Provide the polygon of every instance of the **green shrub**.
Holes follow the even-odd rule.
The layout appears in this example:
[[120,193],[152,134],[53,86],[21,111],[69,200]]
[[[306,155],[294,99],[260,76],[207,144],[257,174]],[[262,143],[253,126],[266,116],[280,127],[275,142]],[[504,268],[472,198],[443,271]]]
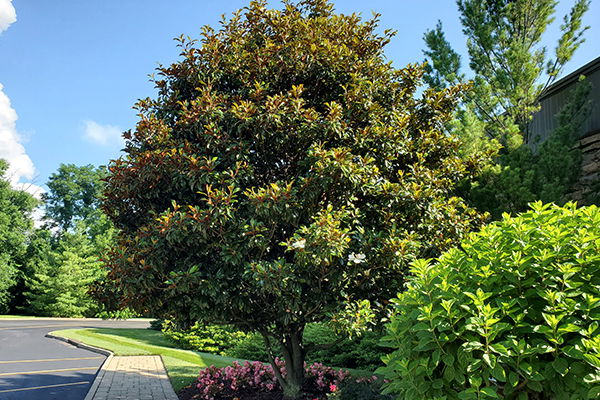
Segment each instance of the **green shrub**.
[[[338,341],[339,337],[327,324],[313,323],[307,325],[304,336],[306,349],[306,363],[318,362],[329,366],[373,371],[378,367],[382,365],[381,358],[387,353],[386,349],[380,346],[381,334],[374,332],[366,332],[360,337]],[[227,356],[251,360],[268,361],[268,356],[261,336],[257,334],[250,334],[227,351]]]
[[384,360],[387,366],[379,370],[391,381],[385,390],[399,395],[398,399],[583,399],[600,397],[600,332],[598,328],[600,316],[600,210],[594,206],[577,209],[573,203],[563,207],[534,203],[530,211],[516,217],[505,215],[502,221],[489,225],[463,242],[462,246],[446,253],[435,263],[425,260],[415,261],[406,291],[393,301],[395,309],[385,342],[396,350]]
[[[268,354],[263,339],[259,334],[253,333],[236,343],[227,353],[228,356],[248,360],[268,362]],[[280,357],[282,355],[274,349],[276,356]]]
[[104,308],[100,311],[96,313],[95,317],[105,319],[128,319],[133,318],[140,317],[140,314],[129,308],[126,308],[118,310],[108,310]]
[[163,330],[163,325],[165,324],[165,320],[161,319],[154,319],[150,321],[148,329],[152,330],[161,331]]
[[372,382],[361,380],[358,381],[354,380],[346,380],[340,384],[334,392],[328,395],[327,400],[392,400],[392,396],[381,393],[381,382],[376,380]]
[[305,339],[307,347],[307,361],[312,362],[320,362],[332,366],[374,371],[377,368],[382,365],[381,359],[388,351],[379,345],[382,336],[380,332],[374,331],[370,331],[364,332],[361,336],[350,339],[346,339],[338,342],[334,346],[329,346],[330,343],[334,343],[340,338],[327,324],[309,324],[305,332]]
[[229,350],[242,340],[248,336],[249,334],[236,330],[229,326],[204,325],[199,323],[194,324],[189,330],[181,330],[177,329],[174,323],[166,320],[163,324],[163,332],[166,337],[182,348],[222,355],[227,355]]
[[[339,336],[326,324],[313,323],[307,326],[304,337],[307,351],[306,358],[307,363],[319,362],[329,366],[367,370],[373,370],[382,365],[381,359],[386,353],[386,349],[379,345],[381,334],[374,332],[366,332],[361,337],[339,341]],[[230,327],[194,325],[190,330],[177,329],[173,322],[166,321],[163,330],[164,335],[182,348],[214,353],[242,359],[269,362],[268,355],[262,337],[255,333],[243,333]],[[279,352],[275,350],[276,356],[282,356]]]

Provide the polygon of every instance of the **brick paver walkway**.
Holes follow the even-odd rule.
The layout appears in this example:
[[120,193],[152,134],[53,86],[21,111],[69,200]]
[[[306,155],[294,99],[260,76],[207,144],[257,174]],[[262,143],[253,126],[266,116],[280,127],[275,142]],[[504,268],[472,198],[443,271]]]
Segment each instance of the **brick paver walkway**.
[[104,365],[85,400],[114,400],[118,399],[137,400],[178,400],[166,373],[160,356],[113,356]]

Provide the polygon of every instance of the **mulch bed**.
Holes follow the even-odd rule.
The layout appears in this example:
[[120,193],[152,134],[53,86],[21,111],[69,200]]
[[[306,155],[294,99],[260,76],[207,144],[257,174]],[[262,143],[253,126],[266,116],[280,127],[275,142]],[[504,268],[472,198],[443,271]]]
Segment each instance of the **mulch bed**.
[[[244,391],[240,391],[233,393],[227,393],[223,396],[218,396],[216,400],[282,400],[284,399],[282,391],[275,391],[266,393],[262,392],[258,393],[252,391],[246,390]],[[179,400],[195,400],[200,398],[195,384],[183,388],[177,393]],[[305,399],[310,400],[317,398],[322,398],[317,395],[306,394]]]

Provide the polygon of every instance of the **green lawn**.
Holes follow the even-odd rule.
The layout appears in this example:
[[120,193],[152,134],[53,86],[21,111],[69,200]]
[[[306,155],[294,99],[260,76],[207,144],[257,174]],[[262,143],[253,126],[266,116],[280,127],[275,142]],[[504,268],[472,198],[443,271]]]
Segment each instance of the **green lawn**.
[[0,315],[0,319],[30,319],[43,318],[41,317],[29,316],[15,315]]
[[193,382],[196,378],[200,369],[211,365],[222,366],[230,365],[236,359],[212,354],[176,349],[173,344],[166,339],[161,332],[147,329],[116,329],[99,328],[95,329],[69,329],[52,332],[52,334],[76,340],[97,347],[112,351],[116,355],[161,355],[175,392]]

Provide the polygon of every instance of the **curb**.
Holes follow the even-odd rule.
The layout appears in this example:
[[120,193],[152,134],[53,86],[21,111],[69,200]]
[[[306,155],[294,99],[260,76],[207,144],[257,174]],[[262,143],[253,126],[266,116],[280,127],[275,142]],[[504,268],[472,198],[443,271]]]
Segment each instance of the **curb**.
[[76,340],[63,337],[54,335],[52,333],[48,333],[44,336],[49,338],[54,339],[65,342],[79,348],[101,354],[107,356],[112,356],[113,354],[112,352],[105,349],[100,348],[88,345],[83,343]]
[[113,353],[109,353],[111,354],[106,358],[104,362],[100,368],[96,377],[84,399],[85,400],[93,400],[100,384],[103,379],[106,372],[105,366],[107,366],[113,357]]
[[47,333],[45,337],[61,341],[82,349],[101,354],[107,356],[103,363],[99,369],[97,374],[84,400],[93,400],[99,385],[106,372],[105,368],[113,357],[113,353],[105,349],[100,348],[88,345],[83,343],[76,340],[54,335],[51,333]]
[[0,318],[0,321],[73,321],[78,322],[93,321],[97,322],[106,321],[108,322],[113,321],[136,322],[150,322],[154,320],[153,318],[126,318],[122,319],[116,318],[80,318],[58,317],[32,317],[24,316],[22,317]]

